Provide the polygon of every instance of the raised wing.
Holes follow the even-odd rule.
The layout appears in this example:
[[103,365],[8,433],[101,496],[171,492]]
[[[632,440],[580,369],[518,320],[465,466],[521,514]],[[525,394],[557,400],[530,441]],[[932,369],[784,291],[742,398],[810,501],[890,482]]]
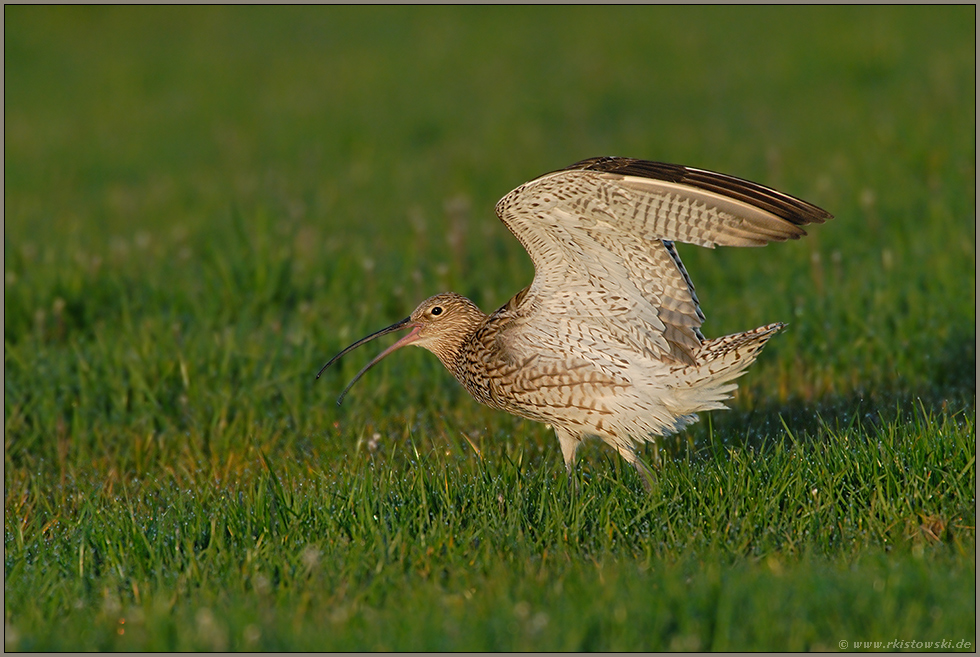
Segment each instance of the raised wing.
[[496,206],[498,216],[524,246],[536,267],[535,279],[514,311],[521,320],[514,326],[528,346],[553,344],[590,344],[626,358],[637,353],[652,359],[693,364],[695,354],[703,339],[699,329],[704,319],[692,283],[671,241],[679,241],[706,246],[760,246],[769,242],[796,239],[806,234],[801,226],[828,220],[832,215],[802,200],[739,178],[682,166],[624,158],[603,157],[585,160],[522,185],[504,197]]

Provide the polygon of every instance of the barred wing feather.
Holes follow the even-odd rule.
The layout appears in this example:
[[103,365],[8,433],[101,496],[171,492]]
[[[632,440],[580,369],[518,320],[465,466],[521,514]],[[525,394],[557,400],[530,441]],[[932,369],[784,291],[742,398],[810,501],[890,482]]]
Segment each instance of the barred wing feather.
[[570,343],[584,356],[600,351],[626,360],[636,356],[671,363],[693,364],[704,337],[699,330],[704,320],[692,282],[671,242],[678,241],[704,246],[760,246],[769,242],[796,239],[806,234],[801,226],[826,221],[832,215],[804,201],[739,178],[688,167],[623,158],[606,157],[589,159],[530,181],[505,196],[496,207],[499,218],[525,247],[535,266],[535,278],[515,310],[521,321],[515,324],[508,339],[518,348],[567,351]]

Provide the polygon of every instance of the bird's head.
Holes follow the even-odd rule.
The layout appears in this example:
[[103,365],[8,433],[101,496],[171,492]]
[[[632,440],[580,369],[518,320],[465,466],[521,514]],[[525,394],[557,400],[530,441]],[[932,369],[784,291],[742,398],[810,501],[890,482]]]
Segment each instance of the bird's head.
[[413,345],[424,347],[436,355],[444,365],[451,369],[451,364],[462,345],[483,322],[486,316],[472,301],[456,293],[448,292],[430,297],[424,301],[405,319],[359,340],[336,355],[318,372],[317,378],[332,364],[354,349],[380,336],[399,330],[410,329],[409,333],[378,355],[359,372],[343,391],[338,399],[339,405],[348,391],[368,370],[391,353],[404,346]]

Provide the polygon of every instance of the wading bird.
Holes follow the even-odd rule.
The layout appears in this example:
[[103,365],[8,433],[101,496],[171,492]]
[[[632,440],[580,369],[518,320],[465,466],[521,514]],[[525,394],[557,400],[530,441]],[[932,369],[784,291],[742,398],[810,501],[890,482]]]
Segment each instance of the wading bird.
[[404,328],[410,332],[367,364],[344,389],[337,404],[362,375],[391,352],[410,344],[429,349],[479,403],[553,426],[570,475],[578,446],[588,436],[600,437],[637,468],[648,488],[651,474],[638,457],[637,445],[680,430],[698,419],[699,411],[727,408],[723,403],[737,387],[734,381],[753,362],[768,339],[785,325],[776,323],[719,338],[706,339],[700,329],[704,318],[691,280],[675,248],[676,241],[704,246],[760,246],[806,235],[801,226],[833,218],[828,212],[794,197],[736,177],[683,166],[617,157],[588,159],[522,184],[498,202],[495,213],[529,253],[535,268],[534,281],[489,316],[468,299],[450,291],[424,300],[407,318],[355,342],[331,359],[317,375],[360,344]]

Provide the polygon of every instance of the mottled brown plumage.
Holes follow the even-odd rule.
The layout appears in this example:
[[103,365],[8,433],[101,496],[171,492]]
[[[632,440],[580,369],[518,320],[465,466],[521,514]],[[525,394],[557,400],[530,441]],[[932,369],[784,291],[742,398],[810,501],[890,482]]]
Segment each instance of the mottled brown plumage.
[[602,157],[586,160],[523,184],[498,202],[496,213],[531,256],[536,271],[533,283],[489,316],[459,294],[443,293],[424,300],[408,318],[353,344],[329,361],[321,371],[354,348],[383,334],[411,327],[411,332],[379,355],[355,376],[339,398],[371,367],[397,348],[412,344],[431,350],[476,400],[495,408],[554,426],[569,471],[582,438],[599,436],[642,472],[649,474],[636,455],[637,444],[683,428],[697,419],[696,412],[722,408],[736,386],[734,381],[753,361],[768,339],[784,325],[778,323],[716,339],[706,339],[700,329],[704,319],[692,282],[672,242],[681,241],[706,246],[756,246],[806,235],[801,226],[830,219],[832,215],[810,204],[755,183],[699,169],[625,158]]

